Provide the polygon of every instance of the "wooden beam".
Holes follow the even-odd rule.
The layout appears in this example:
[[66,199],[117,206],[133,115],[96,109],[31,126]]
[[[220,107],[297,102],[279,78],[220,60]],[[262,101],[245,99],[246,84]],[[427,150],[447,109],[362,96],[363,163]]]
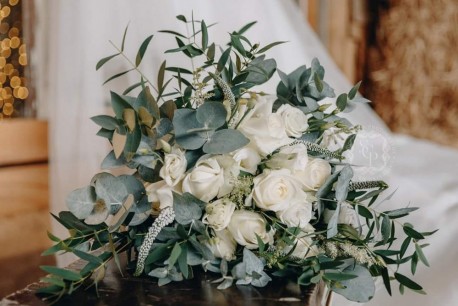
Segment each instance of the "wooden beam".
[[48,160],[48,126],[46,121],[27,119],[12,119],[0,121],[0,166],[4,166],[22,164],[28,163],[45,162]]

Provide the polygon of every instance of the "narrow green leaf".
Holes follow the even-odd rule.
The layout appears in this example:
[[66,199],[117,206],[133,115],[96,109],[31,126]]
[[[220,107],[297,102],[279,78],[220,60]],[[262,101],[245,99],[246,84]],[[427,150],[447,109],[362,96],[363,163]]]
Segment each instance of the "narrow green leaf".
[[145,53],[150,42],[153,37],[153,35],[150,35],[144,40],[139,49],[136,57],[136,61],[135,63],[137,67],[139,66],[142,60]]
[[207,56],[209,60],[209,61],[213,62],[215,55],[216,47],[215,43],[212,43],[209,47],[207,52]]
[[85,252],[79,251],[81,250],[74,249],[73,252],[75,255],[82,259],[95,264],[102,264],[103,262],[100,258],[91,254]]
[[413,238],[414,239],[424,239],[424,236],[415,230],[410,226],[406,225],[404,225],[403,228],[404,231],[408,236]]
[[428,261],[423,251],[421,246],[416,243],[415,244],[416,253],[418,257],[422,263],[429,267],[430,266]]
[[230,47],[224,51],[221,56],[218,62],[217,67],[217,69],[220,73],[223,70],[230,55],[231,49],[231,47]]
[[182,251],[182,249],[179,243],[176,243],[173,249],[172,250],[171,254],[168,260],[168,263],[170,267],[173,267],[177,261]]
[[121,51],[124,51],[125,43],[125,41],[129,25],[129,23],[128,23],[124,31],[124,32],[121,45]]
[[163,88],[165,73],[166,65],[166,61],[164,60],[161,65],[158,74],[158,78],[157,82],[158,90],[162,89]]
[[201,22],[202,41],[202,49],[205,50],[207,49],[208,43],[208,30],[206,25],[203,19]]
[[353,279],[358,277],[357,275],[346,273],[345,273],[326,272],[325,271],[324,275],[327,279],[335,281],[340,281]]
[[351,100],[354,99],[357,93],[362,82],[363,81],[359,81],[349,92],[348,94],[348,98]]
[[383,267],[381,273],[385,287],[390,296],[392,295],[390,280],[388,270],[386,267],[384,269]]
[[178,258],[178,265],[185,279],[186,277],[186,280],[189,276],[189,271],[187,261],[187,244],[183,244],[181,247],[182,250]]
[[391,223],[389,218],[387,215],[383,215],[382,219],[381,228],[381,232],[383,241],[385,244],[388,240],[390,236],[391,227]]
[[262,48],[258,51],[255,53],[259,54],[263,53],[267,51],[273,47],[287,42],[288,41],[276,41],[278,42],[274,42],[267,45]]
[[192,72],[191,71],[184,68],[178,67],[166,67],[165,69],[166,71],[170,71],[173,72],[178,73],[178,72],[182,74],[192,74]]
[[336,101],[336,105],[340,111],[342,111],[346,108],[347,104],[347,94],[344,93],[344,94],[339,95]]
[[65,283],[62,279],[50,276],[48,277],[44,277],[40,279],[40,281],[46,283],[58,286],[63,288],[65,287]]
[[256,21],[252,21],[254,22],[251,22],[245,25],[238,31],[237,32],[238,34],[242,34],[244,33],[254,25],[258,22]]
[[141,86],[144,82],[140,82],[142,81],[138,82],[132,85],[125,89],[123,93],[121,94],[126,95],[136,88]]
[[403,257],[405,254],[412,239],[411,237],[407,237],[403,242],[400,249],[400,258],[404,258]]
[[110,130],[115,130],[118,126],[119,125],[117,119],[110,116],[104,115],[98,115],[100,116],[95,116],[90,118],[93,122],[105,129]]
[[313,75],[315,85],[318,91],[321,92],[323,91],[324,87],[324,86],[321,79],[320,78],[317,73],[314,73],[314,77]]
[[164,33],[175,35],[185,39],[188,38],[184,35],[175,31],[169,30],[161,30],[157,32]]
[[81,279],[81,275],[79,273],[72,271],[52,266],[40,266],[41,269],[46,272],[63,278],[63,279],[71,281],[78,281]]
[[124,75],[134,70],[135,69],[131,69],[124,71],[116,74],[107,79],[102,85],[104,85],[111,81]]
[[123,98],[116,93],[112,91],[111,92],[111,99],[112,107],[114,111],[117,118],[119,119],[123,119],[123,117],[124,109],[128,108],[132,108],[132,106]]
[[394,277],[403,285],[411,289],[416,290],[422,290],[423,288],[418,284],[413,281],[404,275],[401,274],[396,272],[395,274],[394,272]]
[[112,59],[119,55],[120,55],[120,53],[116,53],[116,54],[111,55],[101,59],[101,61],[100,59],[96,65],[96,71],[98,70],[105,64]]
[[232,35],[231,33],[231,45],[243,56],[245,56],[246,52],[242,43],[239,36],[237,35]]

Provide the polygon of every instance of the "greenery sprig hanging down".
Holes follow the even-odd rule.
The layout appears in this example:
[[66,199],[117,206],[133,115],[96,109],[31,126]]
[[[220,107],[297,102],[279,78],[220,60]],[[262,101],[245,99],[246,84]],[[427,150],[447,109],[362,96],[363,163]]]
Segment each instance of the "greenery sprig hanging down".
[[[400,266],[409,264],[414,275],[419,263],[430,266],[423,252],[425,238],[434,233],[419,230],[401,219],[418,209],[409,207],[383,211],[375,209],[378,198],[389,186],[382,181],[353,181],[353,168],[344,158],[351,149],[360,128],[338,115],[345,111],[351,111],[356,104],[370,102],[358,94],[360,83],[335,99],[334,90],[324,81],[325,70],[315,58],[310,67],[302,66],[288,74],[278,69],[275,60],[264,55],[269,49],[285,42],[275,42],[265,46],[250,42],[246,34],[255,21],[230,34],[226,45],[213,44],[209,38],[209,24],[179,15],[177,19],[185,25],[191,35],[169,30],[159,31],[161,35],[170,35],[178,46],[164,52],[184,55],[190,59],[190,67],[169,66],[163,61],[154,83],[146,77],[141,64],[154,36],[146,37],[133,60],[125,54],[126,28],[120,45],[112,43],[117,52],[97,62],[96,70],[118,58],[126,60],[132,67],[107,79],[106,83],[130,73],[137,73],[140,80],[120,93],[110,92],[114,116],[101,115],[91,118],[101,128],[97,134],[110,142],[113,149],[101,163],[104,170],[122,167],[134,174],[115,176],[106,171],[96,174],[87,186],[75,190],[67,198],[68,210],[53,217],[69,230],[70,237],[63,239],[48,234],[55,243],[43,255],[70,252],[87,262],[81,272],[47,266],[42,267],[49,275],[42,280],[50,285],[40,290],[51,302],[82,287],[97,285],[104,275],[108,262],[113,259],[122,271],[119,255],[126,252],[128,260],[128,273],[145,274],[157,279],[159,286],[191,278],[196,268],[220,275],[215,281],[222,290],[234,284],[264,287],[275,277],[290,278],[303,287],[324,282],[328,289],[353,301],[366,302],[375,294],[374,277],[381,277],[387,291],[391,294],[391,283],[396,280],[402,293],[405,287],[424,294],[421,286],[399,271]],[[269,81],[275,73],[280,77],[275,96],[256,91],[256,87]],[[338,150],[326,148],[326,131],[331,130],[343,139]],[[400,238],[396,228],[401,228],[404,238]]]

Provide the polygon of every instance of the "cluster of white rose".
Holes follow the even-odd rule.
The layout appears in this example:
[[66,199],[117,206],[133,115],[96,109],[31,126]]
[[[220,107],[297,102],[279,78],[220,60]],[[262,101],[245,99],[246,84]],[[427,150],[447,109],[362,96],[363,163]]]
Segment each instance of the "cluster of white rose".
[[[218,155],[204,155],[189,170],[184,150],[176,146],[168,150],[165,154],[164,163],[160,171],[160,176],[163,180],[152,184],[147,187],[149,199],[159,210],[173,205],[173,192],[182,193],[189,193],[207,204],[202,222],[212,229],[212,238],[202,242],[208,246],[215,256],[229,261],[235,258],[235,252],[237,244],[250,249],[258,249],[258,237],[266,244],[275,245],[274,238],[275,230],[266,226],[268,220],[263,212],[271,211],[287,227],[300,227],[304,235],[299,235],[292,255],[300,257],[316,254],[316,249],[310,249],[312,242],[307,233],[315,231],[309,222],[314,218],[313,207],[316,191],[331,174],[331,166],[326,160],[309,156],[305,145],[301,143],[291,144],[308,129],[307,116],[299,109],[287,104],[282,105],[275,113],[272,109],[275,98],[257,96],[256,100],[246,104],[242,104],[236,116],[236,127],[251,141],[248,145],[230,154]],[[241,172],[245,175],[253,176],[251,190],[246,196],[242,205],[231,200],[229,196],[233,189]],[[285,253],[290,250],[291,246],[285,246]],[[347,220],[341,220],[346,223],[352,223]],[[327,217],[333,212],[327,212]]]

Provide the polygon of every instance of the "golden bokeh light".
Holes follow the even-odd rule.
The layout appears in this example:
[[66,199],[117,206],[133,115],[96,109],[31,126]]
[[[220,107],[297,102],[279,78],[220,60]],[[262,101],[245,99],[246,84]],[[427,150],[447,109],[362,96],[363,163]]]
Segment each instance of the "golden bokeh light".
[[22,25],[22,6],[20,0],[0,0],[0,119],[16,116],[21,114],[20,110],[23,106],[23,101],[28,98],[30,94],[28,86],[28,81],[24,73],[24,68],[28,63],[27,50],[26,45],[23,40]]

